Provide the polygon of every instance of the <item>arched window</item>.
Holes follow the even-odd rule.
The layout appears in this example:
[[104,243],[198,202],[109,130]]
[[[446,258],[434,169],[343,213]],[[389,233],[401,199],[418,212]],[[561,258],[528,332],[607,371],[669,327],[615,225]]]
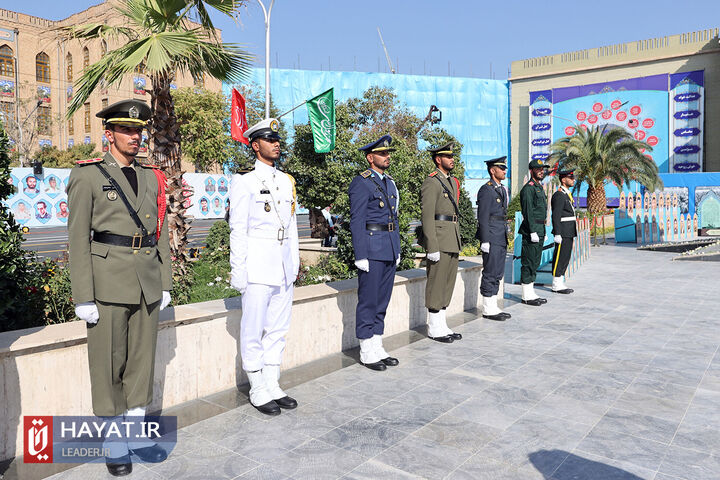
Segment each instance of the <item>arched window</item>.
[[43,52],[41,52],[36,55],[36,80],[39,82],[50,83],[50,63],[49,56]]
[[13,50],[7,45],[2,45],[0,48],[0,76],[14,76],[14,65]]
[[66,56],[66,79],[69,83],[73,81],[73,60],[72,56],[69,52]]
[[68,119],[67,125],[68,131],[68,135],[70,136],[74,135],[74,120],[72,117]]
[[83,47],[83,69],[85,70],[89,66],[90,60],[90,56],[89,51],[87,47]]
[[106,55],[108,50],[107,43],[105,40],[101,40],[101,52],[102,56],[104,56]]

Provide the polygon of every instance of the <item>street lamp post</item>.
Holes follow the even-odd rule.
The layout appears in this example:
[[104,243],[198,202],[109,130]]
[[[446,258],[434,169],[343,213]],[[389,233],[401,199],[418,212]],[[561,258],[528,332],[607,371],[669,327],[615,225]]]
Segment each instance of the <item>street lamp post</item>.
[[275,0],[270,0],[270,5],[267,10],[262,0],[257,0],[263,10],[265,21],[265,89],[265,119],[270,118],[270,17]]

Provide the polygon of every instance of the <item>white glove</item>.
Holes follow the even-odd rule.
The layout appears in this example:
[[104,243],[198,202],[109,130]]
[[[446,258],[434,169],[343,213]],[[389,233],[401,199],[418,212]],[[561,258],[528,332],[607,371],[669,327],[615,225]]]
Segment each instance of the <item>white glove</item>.
[[480,247],[481,251],[485,253],[489,253],[490,251],[490,246],[489,242],[483,242]]
[[562,239],[561,235],[555,235],[554,238],[554,242],[558,244],[560,244],[562,243]]
[[357,260],[355,261],[355,265],[358,269],[363,271],[365,272],[369,272],[369,260],[367,259],[360,259],[362,260]]
[[95,302],[84,302],[75,306],[75,313],[78,318],[85,321],[90,324],[97,324],[99,317],[99,313]]
[[169,291],[163,291],[162,294],[162,299],[160,305],[160,310],[164,309],[170,304],[171,300],[171,296]]
[[434,262],[438,262],[440,259],[440,252],[438,251],[439,252],[428,253],[426,256],[427,260]]
[[398,266],[400,262],[401,258],[401,256],[399,255],[396,261],[396,266]]
[[538,243],[539,241],[539,237],[537,233],[536,232],[532,232],[531,235],[531,242],[534,243]]
[[241,272],[238,274],[231,274],[231,287],[233,288],[242,294],[244,294],[248,284],[247,276],[247,272]]

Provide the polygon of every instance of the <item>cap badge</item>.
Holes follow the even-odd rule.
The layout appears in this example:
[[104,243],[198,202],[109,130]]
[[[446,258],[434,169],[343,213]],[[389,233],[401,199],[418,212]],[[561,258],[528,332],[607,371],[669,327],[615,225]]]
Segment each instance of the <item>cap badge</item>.
[[129,109],[128,113],[130,118],[136,119],[139,118],[139,111],[137,107],[135,106],[131,106]]
[[270,129],[274,132],[278,132],[279,128],[279,124],[277,120],[272,120],[270,123]]
[[386,140],[385,140],[382,145],[384,147],[389,147],[389,142]]

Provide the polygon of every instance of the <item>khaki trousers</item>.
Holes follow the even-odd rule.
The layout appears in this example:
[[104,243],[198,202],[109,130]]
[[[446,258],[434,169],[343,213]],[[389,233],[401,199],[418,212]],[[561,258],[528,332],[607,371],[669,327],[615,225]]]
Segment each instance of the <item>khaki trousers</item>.
[[88,324],[88,354],[92,397],[93,411],[96,416],[118,416],[131,408],[147,406],[152,400],[153,394],[154,366],[157,338],[157,330],[160,301],[147,305],[143,295],[139,305],[113,304],[96,301],[99,313],[99,320],[97,324]]
[[430,310],[440,310],[446,308],[449,304],[451,300],[456,280],[459,261],[459,253],[454,253],[440,252],[440,260],[436,262],[427,261],[427,278],[425,296],[426,307]]

